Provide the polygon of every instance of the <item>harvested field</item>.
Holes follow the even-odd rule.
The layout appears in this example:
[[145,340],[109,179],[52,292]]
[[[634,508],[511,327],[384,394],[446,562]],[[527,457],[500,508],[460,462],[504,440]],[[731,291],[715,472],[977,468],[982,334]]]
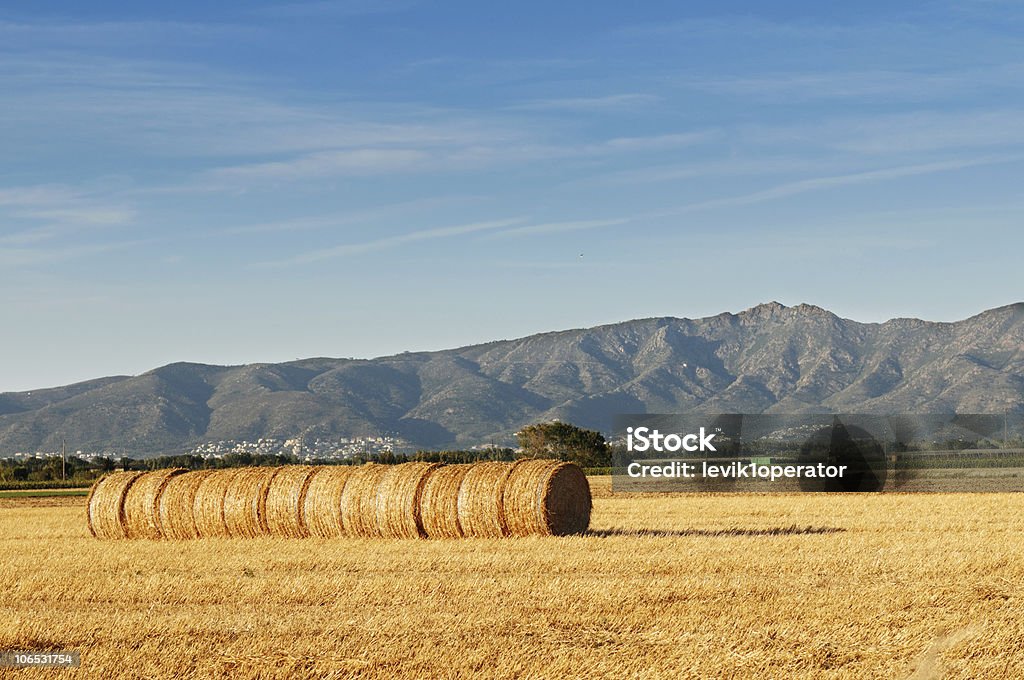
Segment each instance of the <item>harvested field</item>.
[[0,508],[48,507],[80,507],[88,494],[45,496],[27,495],[17,496],[0,496]]
[[83,652],[82,676],[267,678],[366,677],[564,677],[905,678],[914,677],[1024,678],[1024,494],[704,495],[612,495],[605,480],[595,480],[591,530],[582,536],[456,541],[309,540],[95,541],[82,521],[85,498],[74,507],[0,507],[0,648],[71,649]]

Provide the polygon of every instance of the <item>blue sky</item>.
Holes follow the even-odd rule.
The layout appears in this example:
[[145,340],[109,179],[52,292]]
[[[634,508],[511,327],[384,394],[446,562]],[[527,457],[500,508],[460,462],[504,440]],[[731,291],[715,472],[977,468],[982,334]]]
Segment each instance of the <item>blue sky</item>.
[[239,363],[314,356],[371,357],[407,350],[435,349],[649,316],[705,316],[770,301],[809,302],[865,322],[906,315],[948,321],[1023,299],[1020,258],[1024,237],[1024,10],[1012,2],[859,3],[615,2],[507,3],[326,0],[290,3],[25,3],[0,9],[0,294],[5,330],[0,363],[0,391],[29,389],[112,374],[135,374],[172,361]]

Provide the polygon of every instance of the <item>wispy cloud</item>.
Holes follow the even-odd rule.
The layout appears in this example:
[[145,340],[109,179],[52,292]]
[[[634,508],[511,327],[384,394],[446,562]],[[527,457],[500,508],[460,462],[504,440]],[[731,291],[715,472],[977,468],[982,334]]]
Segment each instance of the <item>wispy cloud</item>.
[[813,178],[782,184],[763,190],[740,195],[692,203],[664,211],[646,213],[645,217],[660,217],[718,208],[754,204],[793,196],[805,193],[847,186],[879,182],[888,180],[957,170],[988,165],[1017,162],[1024,160],[1024,155],[1016,156],[998,156],[918,164],[824,177]]
[[209,173],[215,178],[238,179],[301,179],[312,177],[357,175],[362,176],[418,169],[430,157],[423,151],[412,149],[354,149],[325,151],[305,155],[291,160],[249,164],[216,169]]
[[[869,120],[860,120],[843,130],[846,125],[841,121],[834,125],[834,144],[836,148],[865,153],[927,152],[936,150],[993,147],[1024,146],[1024,110],[1004,109],[949,112],[926,111],[879,117]],[[827,135],[830,125],[821,130]]]
[[49,206],[58,203],[64,203],[79,199],[82,195],[82,191],[59,185],[35,185],[31,186],[0,188],[0,207],[6,206],[27,207]]
[[655,95],[635,93],[624,93],[593,97],[582,97],[558,98],[534,100],[517,104],[509,108],[516,110],[590,112],[596,112],[612,110],[628,110],[638,107],[648,107],[658,102],[662,99]]
[[472,167],[481,165],[592,157],[603,157],[653,151],[662,151],[705,144],[713,141],[721,136],[721,131],[713,129],[638,137],[620,137],[600,141],[554,144],[513,144],[498,146],[479,145],[465,148],[449,156],[450,164]]
[[49,49],[65,51],[75,49],[110,50],[112,46],[122,49],[132,46],[147,46],[157,42],[172,40],[178,44],[249,38],[262,34],[263,30],[250,25],[206,22],[192,22],[161,20],[135,21],[80,21],[41,20],[32,22],[0,21],[0,39],[6,49],[26,49],[37,51]]
[[46,54],[12,56],[0,63],[0,89],[3,93],[3,105],[0,109],[0,143],[14,149],[28,135],[47,136],[53,144],[89,137],[114,149],[128,148],[147,155],[202,159],[227,156],[251,158],[275,154],[328,152],[340,149],[386,147],[414,149],[432,147],[457,148],[471,144],[520,142],[530,133],[499,117],[466,111],[446,110],[415,104],[385,104],[355,100],[327,101],[297,93],[270,93],[265,84],[192,65],[116,59],[93,54]]
[[918,69],[881,69],[871,70],[825,69],[814,71],[792,71],[742,77],[724,75],[713,78],[699,79],[686,78],[669,80],[682,88],[755,99],[761,101],[800,101],[834,99],[861,99],[877,101],[878,97],[884,97],[886,102],[938,100],[946,100],[995,87],[1003,91],[1024,89],[1024,63],[1010,62],[970,68]]
[[925,158],[937,152],[980,153],[991,152],[995,146],[1004,151],[1014,147],[1024,148],[1024,109],[1004,107],[1000,108],[975,108],[964,110],[939,110],[928,108],[900,112],[868,115],[840,115],[819,116],[799,124],[762,122],[737,125],[727,130],[729,138],[735,148],[754,150],[762,157],[768,148],[777,153],[810,159],[839,154],[850,163],[863,163],[866,156],[891,157],[897,162]]
[[511,226],[523,222],[525,218],[512,218],[502,220],[479,222],[462,225],[425,229],[372,240],[323,248],[278,261],[264,263],[264,266],[283,266],[308,264],[323,260],[337,258],[403,246],[408,244],[496,230]]
[[290,232],[337,228],[350,225],[370,223],[412,214],[422,215],[426,211],[435,210],[455,204],[467,204],[481,201],[481,196],[439,196],[401,202],[364,209],[340,213],[240,225],[219,229],[207,230],[201,233],[204,237],[226,235]]
[[582,220],[533,224],[503,230],[495,233],[489,234],[486,238],[496,239],[510,237],[560,233],[587,230],[620,225],[630,222],[630,218]]
[[493,239],[586,230],[621,225],[653,218],[666,217],[695,212],[753,204],[776,200],[811,192],[936,173],[953,171],[980,166],[1024,161],[1022,156],[1002,156],[955,160],[918,164],[806,179],[782,184],[766,189],[739,195],[696,202],[661,211],[654,211],[626,217],[530,224],[503,229],[486,237]]
[[873,22],[852,22],[824,21],[807,19],[775,20],[748,14],[722,14],[717,16],[624,26],[614,31],[617,36],[643,40],[661,39],[686,40],[696,43],[711,43],[727,45],[750,44],[752,40],[799,40],[811,43],[823,43],[835,45],[851,43],[868,44],[877,41],[892,40],[933,39],[938,27],[890,18]]
[[55,247],[39,247],[35,248],[21,247],[4,247],[0,238],[0,267],[14,269],[50,265],[75,259],[79,259],[140,246],[148,244],[151,240],[131,240],[94,243]]
[[32,229],[15,234],[14,239],[38,240],[61,233],[60,228],[76,229],[90,227],[123,225],[129,223],[137,217],[137,211],[129,206],[93,195],[88,191],[60,185],[31,185],[29,186],[0,188],[0,217],[5,218],[6,225],[0,225],[0,233],[5,226],[31,224],[37,225]]
[[442,146],[427,145],[416,148],[372,148],[340,149],[304,154],[286,160],[243,164],[210,170],[207,174],[211,178],[223,180],[283,180],[338,176],[365,176],[397,172],[420,172],[465,171],[478,168],[575,158],[593,158],[634,153],[656,152],[708,143],[721,135],[718,131],[710,130],[643,137],[624,137],[601,141],[557,144],[537,143],[474,144]]
[[78,206],[59,208],[39,209],[15,212],[14,216],[63,224],[84,226],[91,225],[116,225],[125,224],[133,220],[137,215],[136,211],[129,208],[105,206]]
[[415,0],[315,0],[303,2],[289,2],[267,5],[254,9],[252,13],[268,17],[283,18],[320,19],[353,17],[404,11],[418,4]]
[[702,177],[718,177],[778,174],[836,169],[836,159],[769,156],[766,157],[746,157],[718,159],[711,159],[700,162],[647,166],[611,172],[572,181],[573,184],[595,184],[612,185],[649,184],[661,182],[671,182]]
[[723,133],[719,130],[701,130],[694,132],[678,133],[637,137],[622,137],[610,139],[602,145],[603,149],[625,152],[660,150],[704,144],[720,138]]

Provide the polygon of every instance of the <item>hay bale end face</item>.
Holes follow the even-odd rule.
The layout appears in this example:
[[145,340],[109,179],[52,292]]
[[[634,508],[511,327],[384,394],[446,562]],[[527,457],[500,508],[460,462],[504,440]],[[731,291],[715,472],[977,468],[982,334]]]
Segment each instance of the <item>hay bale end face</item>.
[[124,521],[124,509],[125,495],[135,481],[145,473],[129,471],[112,473],[101,478],[92,486],[87,503],[87,523],[90,531],[95,537],[103,539],[119,539],[127,537]]
[[413,462],[394,466],[382,476],[376,491],[376,523],[382,536],[386,538],[426,538],[421,516],[421,496],[426,481],[441,465],[433,463]]
[[472,464],[459,464],[457,465],[445,465],[431,472],[424,482],[420,500],[420,515],[423,529],[430,539],[446,539],[463,538],[463,533],[459,520],[459,490],[464,477],[473,466]]
[[343,536],[371,538],[383,536],[382,527],[378,524],[377,509],[377,490],[385,475],[398,466],[368,464],[354,468],[345,487],[341,500],[341,512]]
[[172,468],[148,472],[137,478],[125,493],[124,508],[124,525],[127,538],[132,538],[156,540],[163,537],[159,514],[159,499],[170,479],[187,472],[182,468]]
[[299,538],[310,536],[303,519],[304,506],[312,477],[320,469],[312,466],[288,466],[280,469],[269,485],[265,503],[267,527],[270,534],[278,537]]
[[351,466],[326,466],[316,468],[308,481],[307,491],[302,504],[301,525],[306,535],[322,538],[335,538],[343,535],[341,508],[341,499],[349,478],[355,468]]
[[195,499],[200,484],[215,471],[211,470],[199,470],[171,477],[158,498],[158,513],[161,532],[164,538],[180,540],[196,539],[200,537],[195,521],[194,512]]
[[589,484],[583,471],[575,464],[551,460],[528,460],[520,462],[512,472],[505,486],[503,500],[505,518],[510,534],[514,536],[543,535],[553,535],[560,536],[583,533],[588,529],[592,505],[592,501]]
[[583,534],[588,530],[592,508],[592,496],[588,481],[582,469],[571,463],[565,463],[554,470],[545,483],[543,507],[549,533],[556,536]]

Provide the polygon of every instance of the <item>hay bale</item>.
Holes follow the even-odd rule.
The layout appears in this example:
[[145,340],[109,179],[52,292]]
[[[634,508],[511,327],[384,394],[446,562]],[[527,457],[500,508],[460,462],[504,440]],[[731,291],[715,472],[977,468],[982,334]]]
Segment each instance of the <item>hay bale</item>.
[[145,473],[129,471],[112,473],[101,478],[92,486],[87,502],[87,525],[93,536],[103,539],[119,539],[127,537],[124,520],[124,509],[125,495],[135,481]]
[[396,466],[369,463],[354,469],[345,487],[341,500],[342,533],[346,536],[355,537],[383,537],[383,531],[377,520],[377,491],[384,476]]
[[553,460],[538,460],[523,460],[511,473],[505,485],[503,499],[504,516],[511,536],[583,534],[588,528],[592,506],[590,487],[583,471],[575,464]]
[[441,466],[437,463],[411,462],[392,466],[382,477],[377,488],[376,497],[376,524],[382,537],[387,538],[426,538],[421,516],[421,496],[426,480]]
[[524,460],[513,463],[496,462],[443,466],[420,462],[395,465],[263,468],[244,468],[187,472],[181,469],[114,473],[94,483],[87,502],[87,522],[90,533],[99,538],[166,538],[287,536],[420,538],[441,538],[579,534],[587,531],[592,507],[590,486],[581,469],[574,464],[549,460]]
[[269,534],[282,537],[299,538],[310,536],[303,520],[304,504],[312,477],[318,470],[317,466],[296,466],[281,467],[278,473],[271,481],[268,489],[265,504],[267,525]]
[[466,474],[474,466],[471,464],[444,465],[434,470],[425,479],[420,500],[420,515],[423,529],[429,538],[463,538],[463,532],[459,523],[458,503],[460,486]]
[[183,540],[199,538],[200,534],[196,526],[194,515],[195,498],[200,485],[205,479],[216,472],[212,470],[198,470],[170,478],[159,496],[158,503],[158,514],[161,531],[164,538]]
[[254,467],[241,469],[226,486],[224,498],[224,520],[229,536],[234,537],[252,538],[269,534],[266,518],[266,500],[270,484],[279,471],[280,467]]
[[349,478],[356,467],[346,466],[327,466],[316,468],[309,479],[307,491],[302,503],[301,526],[305,534],[322,538],[334,538],[344,535],[341,512],[341,499]]
[[152,471],[141,475],[126,491],[124,503],[124,525],[127,538],[156,540],[162,537],[158,505],[160,496],[170,479],[186,472],[184,468],[171,468]]
[[475,463],[464,477],[460,486],[458,498],[458,521],[465,537],[496,538],[508,536],[509,532],[504,515],[503,498],[505,484],[517,463],[494,462]]
[[193,509],[193,517],[198,535],[202,538],[215,538],[226,537],[230,535],[225,521],[224,502],[227,489],[235,477],[243,473],[243,468],[213,470],[199,485],[194,498]]

